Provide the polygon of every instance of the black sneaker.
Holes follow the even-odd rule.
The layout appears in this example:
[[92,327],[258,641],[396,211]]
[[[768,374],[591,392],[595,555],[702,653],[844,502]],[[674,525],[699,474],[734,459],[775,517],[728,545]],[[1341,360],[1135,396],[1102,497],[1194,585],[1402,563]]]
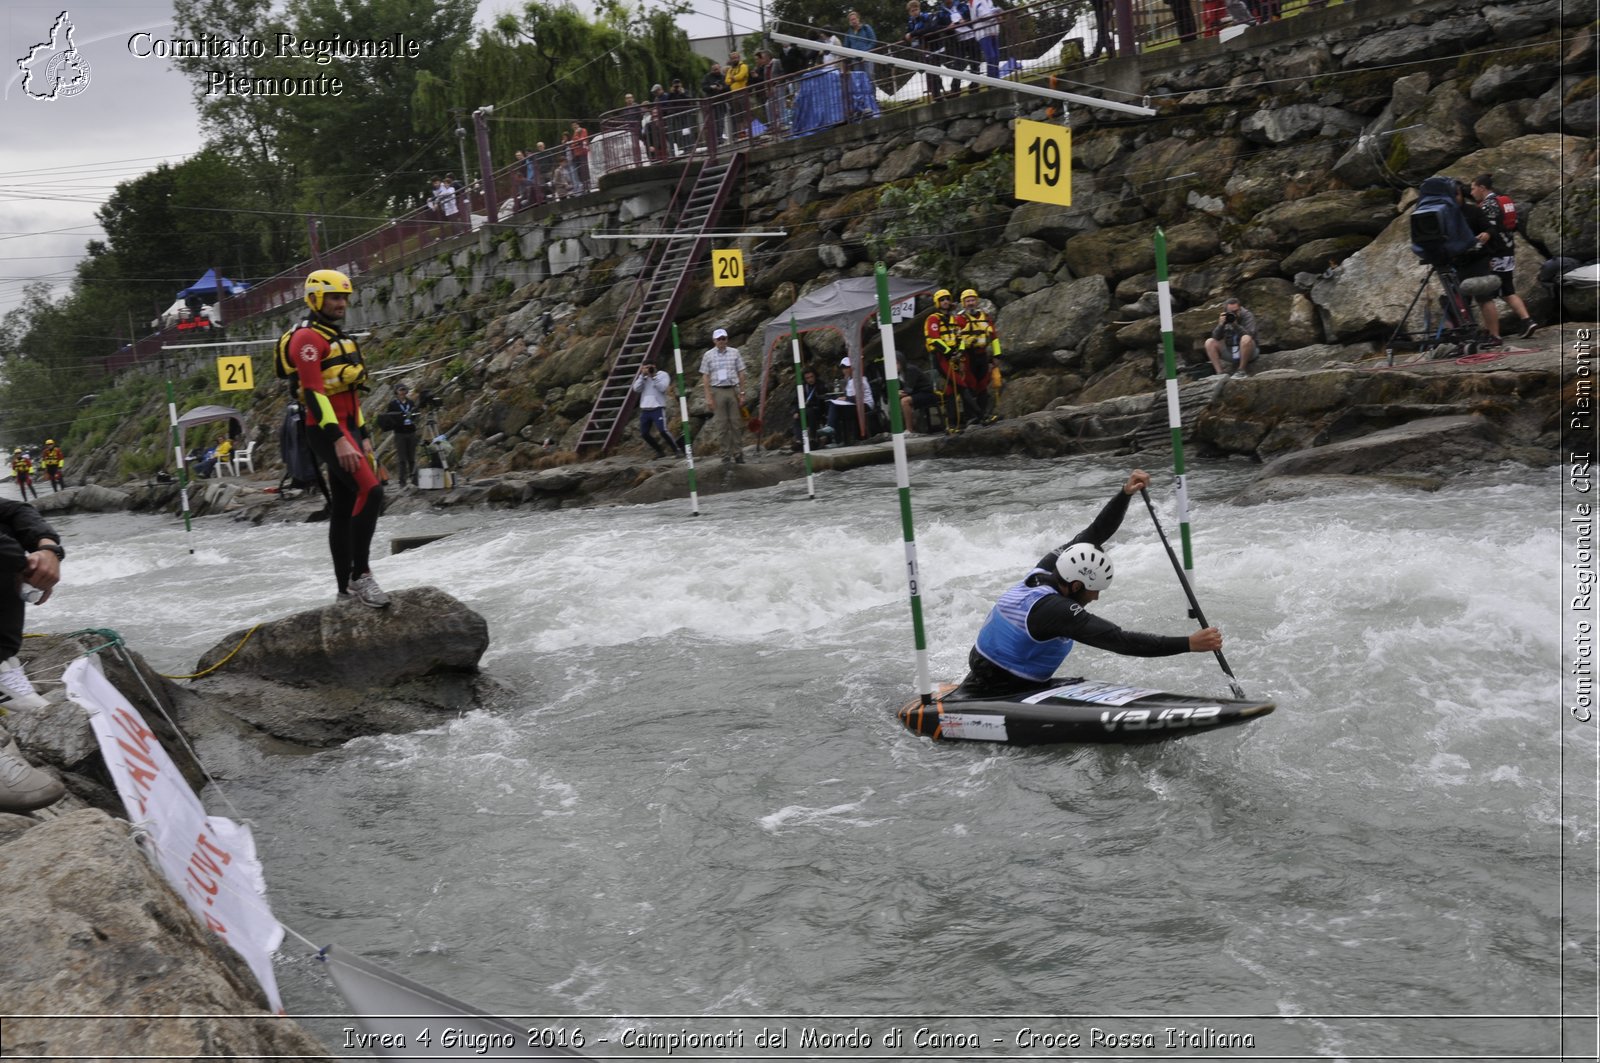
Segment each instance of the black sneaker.
[[1539,325],[1531,316],[1523,320],[1524,328],[1520,335],[1521,338],[1527,338],[1532,337],[1539,327]]

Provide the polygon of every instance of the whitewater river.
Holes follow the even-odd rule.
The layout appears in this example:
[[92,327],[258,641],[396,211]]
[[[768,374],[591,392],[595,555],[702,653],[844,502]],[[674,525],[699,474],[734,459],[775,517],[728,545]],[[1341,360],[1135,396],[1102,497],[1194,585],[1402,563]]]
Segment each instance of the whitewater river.
[[[367,738],[313,756],[262,756],[209,748],[226,795],[253,824],[277,916],[301,936],[345,947],[491,1012],[582,1031],[592,1055],[618,1054],[623,1031],[743,1032],[743,1060],[797,1055],[804,1030],[871,1035],[858,1057],[1547,1057],[1560,1050],[1563,1013],[1594,1008],[1594,926],[1593,824],[1594,730],[1569,725],[1560,700],[1560,473],[1512,467],[1456,476],[1434,495],[1385,488],[1246,508],[1228,502],[1254,471],[1242,462],[1191,469],[1199,597],[1247,694],[1275,699],[1278,712],[1250,726],[1146,748],[1013,749],[917,739],[894,720],[916,677],[892,467],[822,477],[815,502],[797,485],[704,498],[698,519],[681,503],[561,512],[483,512],[384,518],[379,536],[453,531],[451,538],[376,564],[385,588],[436,584],[485,615],[493,638],[483,667],[508,687],[504,702],[419,734]],[[171,519],[119,516],[67,518],[68,581],[29,630],[111,626],[164,672],[184,673],[228,631],[332,599],[322,526],[198,522],[192,559]],[[957,678],[988,603],[1040,555],[1086,524],[1130,467],[1125,460],[1006,461],[913,464],[915,516],[934,678]],[[1096,611],[1131,629],[1186,632],[1184,595],[1138,499],[1111,550],[1118,575]],[[1229,688],[1210,654],[1140,661],[1080,647],[1070,673],[1224,697]],[[348,1012],[309,949],[291,937],[278,970],[290,1011],[319,1017]],[[1176,540],[1168,476],[1152,463],[1163,520]],[[333,1047],[348,1020],[306,1020]],[[762,1028],[790,1033],[786,1049],[755,1047]]]

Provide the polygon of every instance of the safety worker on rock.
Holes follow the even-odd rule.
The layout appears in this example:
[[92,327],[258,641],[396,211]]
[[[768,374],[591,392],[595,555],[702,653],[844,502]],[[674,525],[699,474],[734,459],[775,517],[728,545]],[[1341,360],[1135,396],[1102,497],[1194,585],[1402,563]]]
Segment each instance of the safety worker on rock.
[[32,479],[33,464],[27,453],[20,447],[14,450],[12,458],[12,469],[19,488],[20,497],[24,501],[28,500],[30,490],[33,498],[37,499],[38,495]]
[[924,344],[937,380],[937,389],[943,400],[943,411],[947,433],[954,434],[962,429],[957,397],[965,379],[965,370],[960,349],[959,321],[954,309],[951,291],[941,288],[933,294],[935,308],[924,321]]
[[361,409],[360,392],[368,377],[356,340],[341,329],[353,290],[349,277],[339,271],[324,269],[310,273],[305,284],[305,301],[312,313],[281,338],[278,345],[278,374],[291,379],[305,410],[306,439],[318,460],[328,471],[330,494],[328,535],[340,602],[354,600],[373,608],[386,608],[391,602],[375,581],[370,568],[370,548],[384,500],[381,476]]
[[64,488],[63,476],[64,460],[64,454],[54,439],[47,439],[41,453],[41,461],[54,492],[58,492]]
[[999,374],[998,359],[1001,352],[1000,342],[993,319],[982,309],[978,292],[970,288],[961,292],[961,308],[957,316],[957,332],[966,370],[968,389],[962,393],[963,403],[969,406],[964,415],[968,423],[992,423],[999,419],[994,409],[997,389],[995,379]]
[[1149,485],[1150,475],[1136,468],[1091,524],[1064,545],[1045,555],[1021,580],[1002,594],[982,625],[969,656],[969,671],[956,692],[967,698],[1005,698],[1046,687],[1076,642],[1129,656],[1151,657],[1220,650],[1223,640],[1218,628],[1208,627],[1183,636],[1166,636],[1126,631],[1110,621],[1092,615],[1086,610],[1111,583],[1113,572],[1103,544],[1122,524],[1131,496]]

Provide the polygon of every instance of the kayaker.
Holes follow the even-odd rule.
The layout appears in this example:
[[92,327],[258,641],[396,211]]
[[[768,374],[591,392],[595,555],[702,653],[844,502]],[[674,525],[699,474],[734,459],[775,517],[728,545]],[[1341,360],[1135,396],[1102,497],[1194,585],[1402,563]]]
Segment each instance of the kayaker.
[[968,698],[1000,698],[1045,687],[1077,642],[1128,656],[1152,657],[1219,651],[1223,640],[1218,628],[1208,627],[1184,636],[1167,636],[1128,631],[1086,611],[1112,580],[1112,564],[1102,548],[1123,522],[1131,497],[1150,484],[1150,474],[1136,468],[1088,527],[1040,560],[1024,579],[1007,590],[991,610],[969,654],[969,671],[956,694]]

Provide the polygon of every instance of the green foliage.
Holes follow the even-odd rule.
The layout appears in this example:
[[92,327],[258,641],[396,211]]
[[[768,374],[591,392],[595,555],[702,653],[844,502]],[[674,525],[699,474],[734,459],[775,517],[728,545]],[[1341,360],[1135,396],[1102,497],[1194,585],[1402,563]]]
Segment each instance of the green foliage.
[[118,456],[118,473],[124,480],[151,476],[162,467],[167,458],[167,453],[162,446],[123,449]]
[[[423,199],[427,169],[439,163],[425,155],[436,146],[445,160],[455,157],[452,130],[437,121],[418,121],[410,102],[421,79],[446,76],[453,58],[469,37],[474,0],[291,0],[280,13],[269,0],[175,0],[176,27],[186,36],[238,36],[275,43],[282,32],[304,41],[392,40],[399,33],[421,45],[418,57],[368,58],[268,54],[261,58],[185,58],[172,60],[193,84],[196,102],[216,143],[242,162],[281,210],[310,209],[322,214],[330,243],[342,242]],[[208,92],[212,70],[247,78],[339,78],[341,94],[243,95]]]
[[1009,210],[1012,199],[1014,162],[1011,153],[997,153],[959,174],[952,163],[944,172],[919,177],[908,184],[884,187],[878,198],[877,211],[882,220],[869,244],[874,255],[880,257],[892,251],[910,250],[932,252],[938,266],[954,270],[964,234],[983,231]]
[[[598,132],[598,115],[621,106],[625,92],[645,100],[650,84],[680,77],[693,86],[708,67],[708,62],[692,52],[687,35],[674,23],[672,10],[642,11],[617,2],[602,3],[600,19],[592,22],[571,6],[526,3],[520,15],[503,14],[492,28],[483,30],[469,46],[458,49],[448,70],[420,76],[410,102],[416,121],[425,126],[456,125],[451,112],[470,111],[492,102],[496,109],[487,119],[492,157],[509,161],[517,149],[531,149],[538,141],[554,147],[574,119],[581,119],[591,134]],[[436,164],[453,169],[446,160]]]

